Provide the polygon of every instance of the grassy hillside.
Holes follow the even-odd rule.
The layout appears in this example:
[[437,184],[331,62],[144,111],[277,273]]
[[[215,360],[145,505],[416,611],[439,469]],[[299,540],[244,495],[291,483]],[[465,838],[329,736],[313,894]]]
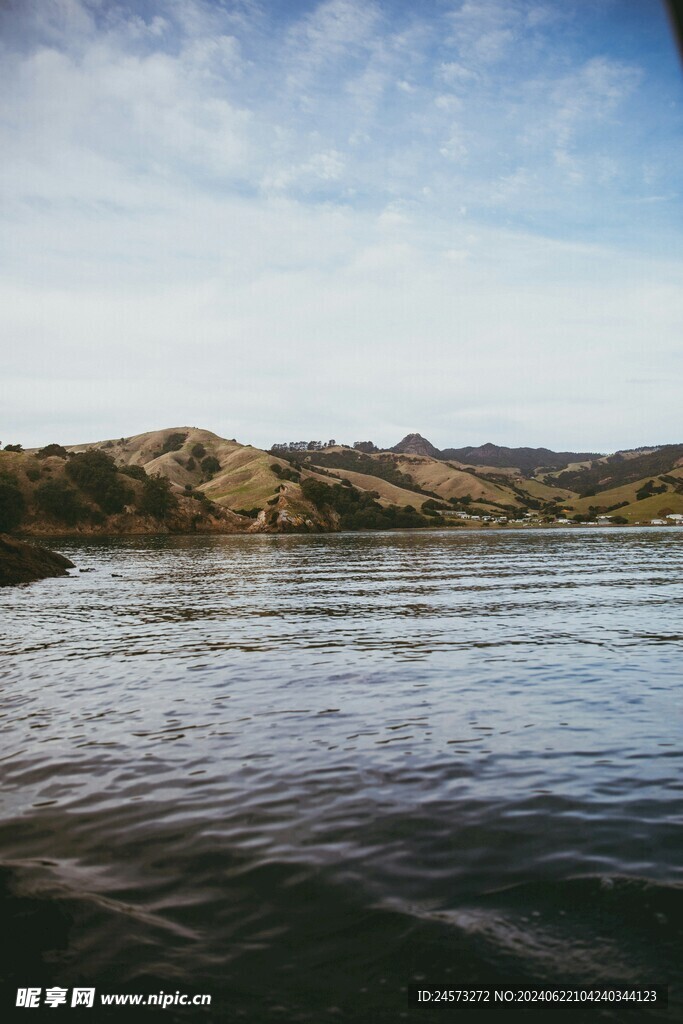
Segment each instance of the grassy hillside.
[[582,496],[587,496],[635,482],[644,478],[655,477],[669,472],[683,464],[683,444],[661,446],[655,450],[650,449],[631,452],[619,452],[611,456],[605,457],[577,468],[570,468],[545,478],[546,482],[568,488],[577,492]]
[[[493,470],[496,480],[483,471],[464,470],[456,465],[423,455],[380,452],[369,454],[349,449],[336,448],[328,451],[306,454],[301,461],[301,465],[329,467],[345,476],[358,486],[378,491],[386,500],[413,504],[417,507],[430,497],[439,497],[448,501],[466,498],[480,506],[490,509],[504,505],[512,507],[524,507],[524,498],[509,486],[516,478]],[[546,491],[548,500],[558,491],[536,482],[530,482],[535,491]],[[527,481],[520,483],[526,489]]]
[[77,451],[92,447],[106,451],[118,466],[140,466],[149,474],[158,474],[169,480],[175,493],[183,493],[190,489],[206,496],[223,507],[251,509],[255,507],[263,508],[276,492],[280,481],[270,468],[272,463],[286,464],[253,447],[243,445],[234,440],[227,440],[209,431],[192,427],[174,427],[124,438],[99,442],[94,445],[73,446],[68,450]]
[[[405,451],[359,450],[340,445],[296,446],[267,452],[195,427],[177,427],[72,447],[52,445],[40,451],[0,451],[0,519],[18,517],[25,532],[133,532],[211,530],[288,531],[372,528],[395,526],[457,525],[455,518],[441,516],[447,510],[520,519],[528,512],[540,523],[567,515],[619,514],[629,522],[648,521],[667,509],[679,513],[683,504],[683,445],[668,445],[573,463],[554,473],[525,477],[509,465],[466,466],[426,454],[430,444],[418,435],[406,439]],[[467,451],[509,462],[514,452],[524,452],[532,461],[548,453],[548,449],[502,449],[489,445]],[[551,453],[559,458],[573,453]]]
[[[197,529],[238,530],[277,532],[333,530],[344,520],[347,528],[385,529],[394,526],[425,526],[435,524],[435,513],[430,517],[402,512],[406,505],[420,506],[415,494],[377,478],[356,473],[340,492],[342,473],[320,467],[299,468],[272,454],[193,427],[179,427],[70,447],[45,459],[42,452],[1,452],[8,464],[19,466],[18,475],[9,469],[9,500],[24,506],[20,528],[26,532],[153,532],[155,528],[190,532]],[[87,493],[74,481],[67,479],[72,469],[85,461],[106,468],[111,491],[120,491],[120,500],[105,508],[102,497]],[[53,501],[49,509],[40,505],[39,494],[44,474],[54,478],[74,509],[60,521],[59,500]],[[162,516],[148,518],[149,491],[153,489],[166,495],[168,507]],[[314,482],[307,495],[303,492],[306,482]]]
[[51,446],[57,453],[41,451],[21,452],[0,451],[0,529],[15,530],[32,535],[146,533],[173,532],[232,532],[250,528],[252,522],[212,503],[202,495],[175,490],[167,478],[160,475],[149,475],[140,465],[117,465],[106,450],[97,449],[68,452],[59,446]]
[[666,509],[676,513],[683,512],[683,469],[654,478],[646,477],[627,484],[598,492],[594,495],[573,499],[571,503],[574,513],[584,514],[591,511],[622,516],[630,522],[637,522],[657,517],[661,511]]
[[618,514],[623,516],[631,522],[646,522],[654,518],[660,518],[662,514],[671,513],[683,514],[683,494],[679,493],[657,495],[629,505],[619,509]]
[[391,504],[399,506],[411,505],[418,509],[428,496],[414,491],[399,487],[378,477],[359,472],[347,471],[333,471],[338,475],[334,477],[325,476],[310,471],[303,470],[304,477],[311,475],[322,482],[332,485],[343,479],[347,480],[358,489],[379,495],[378,499],[383,506]]
[[446,499],[459,498],[469,495],[472,500],[484,503],[495,502],[514,505],[518,504],[515,494],[507,487],[491,481],[480,473],[467,472],[446,463],[421,456],[401,455],[396,457],[400,468],[405,472],[409,472],[420,487],[429,492],[433,492]]

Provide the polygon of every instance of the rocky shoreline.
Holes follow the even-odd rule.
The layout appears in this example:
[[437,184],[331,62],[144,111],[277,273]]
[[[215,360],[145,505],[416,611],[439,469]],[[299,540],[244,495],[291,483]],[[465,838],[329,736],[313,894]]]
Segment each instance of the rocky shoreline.
[[68,568],[74,568],[74,564],[66,557],[41,546],[16,540],[4,534],[0,534],[0,587],[15,585],[52,577],[66,576]]

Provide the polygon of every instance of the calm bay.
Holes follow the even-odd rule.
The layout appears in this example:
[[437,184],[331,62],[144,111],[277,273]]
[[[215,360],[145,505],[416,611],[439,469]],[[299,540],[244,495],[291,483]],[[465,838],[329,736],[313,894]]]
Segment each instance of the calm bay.
[[680,947],[683,926],[681,692],[683,640],[683,528],[602,530],[448,531],[300,536],[150,537],[58,542],[80,572],[3,592],[0,865],[4,919],[13,935],[12,950],[0,967],[5,985],[90,985],[107,992],[211,992],[212,1009],[168,1008],[164,1020],[331,1021],[453,1020],[447,1011],[408,1009],[406,986],[446,982],[457,990],[513,981],[525,987],[670,984],[670,1010],[628,1005],[576,1008],[571,1020],[681,1020]]

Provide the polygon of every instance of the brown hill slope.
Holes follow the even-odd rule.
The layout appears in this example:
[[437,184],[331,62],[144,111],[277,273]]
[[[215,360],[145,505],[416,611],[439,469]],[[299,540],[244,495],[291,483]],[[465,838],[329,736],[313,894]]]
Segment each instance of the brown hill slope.
[[[519,518],[529,510],[546,521],[566,509],[584,515],[618,503],[624,507],[658,495],[678,495],[683,489],[683,446],[667,446],[594,459],[539,477],[525,477],[512,466],[490,466],[494,446],[483,446],[477,451],[489,464],[469,467],[421,451],[437,451],[421,435],[410,435],[399,445],[411,451],[363,450],[335,445],[264,451],[203,429],[184,426],[64,448],[55,444],[42,451],[0,451],[0,487],[5,476],[10,480],[10,499],[24,506],[22,530],[36,533],[61,532],[250,531],[331,530],[346,522],[352,528],[435,524],[443,510],[460,510]],[[582,498],[567,484],[596,477],[605,499]],[[625,490],[607,486],[609,478],[624,471],[631,479]],[[645,465],[668,470],[650,479],[633,475]],[[508,452],[548,453],[550,449],[504,449]],[[430,516],[411,519],[408,508],[424,511]],[[94,458],[95,462],[86,472],[84,465]]]
[[650,449],[618,452],[613,455],[594,460],[583,466],[552,474],[553,482],[588,496],[593,492],[597,493],[634,483],[643,478],[659,476],[668,473],[677,468],[683,466],[683,444],[672,444]]
[[13,507],[17,515],[3,527],[30,535],[115,534],[137,534],[171,532],[238,532],[253,527],[253,521],[212,503],[202,495],[175,488],[163,477],[148,475],[142,467],[133,464],[117,466],[105,450],[78,445],[79,451],[44,456],[37,450],[25,452],[0,451],[0,518],[6,517]]

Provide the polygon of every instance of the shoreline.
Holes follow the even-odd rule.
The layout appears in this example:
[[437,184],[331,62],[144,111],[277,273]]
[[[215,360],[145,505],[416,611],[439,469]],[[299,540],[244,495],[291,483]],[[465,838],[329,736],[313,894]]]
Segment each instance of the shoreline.
[[504,524],[492,523],[488,524],[464,524],[457,526],[398,527],[380,529],[308,531],[304,530],[251,532],[242,530],[220,530],[187,532],[183,531],[135,532],[48,532],[34,533],[18,532],[10,535],[18,541],[38,544],[43,541],[60,540],[80,541],[85,540],[110,540],[120,538],[202,538],[229,536],[239,537],[264,536],[272,537],[291,536],[307,537],[369,535],[414,533],[418,534],[429,533],[509,532],[570,531],[590,529],[609,530],[629,530],[636,529],[659,531],[683,528],[683,524],[660,524],[638,523],[620,524],[598,523],[582,523]]

